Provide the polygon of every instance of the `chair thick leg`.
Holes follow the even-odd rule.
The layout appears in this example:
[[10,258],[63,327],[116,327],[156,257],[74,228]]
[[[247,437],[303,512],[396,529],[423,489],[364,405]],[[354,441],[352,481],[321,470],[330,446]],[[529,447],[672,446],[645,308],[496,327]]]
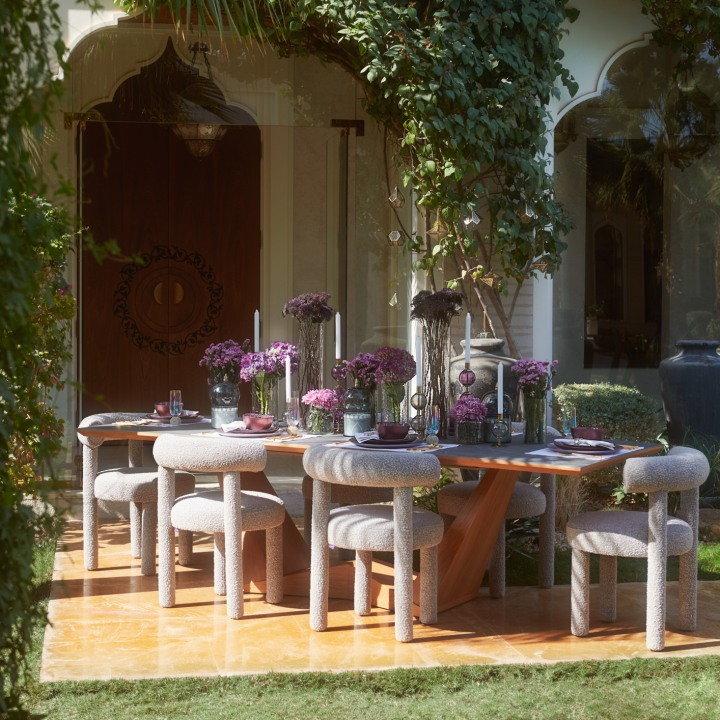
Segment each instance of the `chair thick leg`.
[[571,591],[571,633],[576,636],[586,636],[589,632],[589,587],[590,583],[589,572],[589,554],[573,547],[572,552]]
[[327,539],[329,507],[330,503],[330,485],[314,479],[313,484],[312,535],[311,558],[310,587],[310,626],[312,630],[323,631],[327,628],[329,583],[329,549]]
[[421,548],[420,553],[420,621],[424,625],[437,623],[438,570],[438,546],[433,546],[426,548]]
[[646,624],[646,643],[649,650],[656,651],[664,650],[665,645],[666,585],[667,536],[666,524],[667,520],[667,492],[656,492],[649,495],[648,525],[648,568],[647,591]]
[[371,613],[371,601],[370,596],[372,561],[372,551],[367,551],[357,550],[355,556],[354,595],[354,608],[357,615],[366,616]]
[[94,486],[98,465],[98,449],[83,444],[83,536],[84,564],[86,570],[96,570],[98,566],[99,531],[98,526],[98,504],[94,494]]
[[266,601],[271,604],[275,604],[280,603],[283,599],[284,594],[283,581],[283,530],[282,524],[275,527],[266,529]]
[[697,549],[679,557],[679,580],[678,584],[679,598],[679,629],[683,631],[694,631],[697,626]]
[[157,524],[157,502],[147,502],[142,504],[141,521],[141,572],[143,575],[150,576],[154,575],[156,571],[156,546]]
[[136,559],[142,557],[142,503],[136,502],[129,502],[130,535],[131,556]]
[[540,516],[539,529],[539,587],[544,588],[552,588],[554,583],[555,535],[556,498],[556,475],[543,474],[540,478],[541,488],[546,500],[546,511]]
[[225,533],[214,533],[214,556],[213,560],[214,580],[214,592],[218,595],[225,596],[227,592],[226,577],[226,558]]
[[599,561],[600,607],[600,619],[606,622],[614,622],[616,618],[617,573],[617,558],[614,556],[600,556]]
[[242,557],[242,528],[241,505],[240,472],[226,472],[224,479],[224,518],[226,553],[225,571],[227,590],[227,616],[232,619],[241,619],[244,614],[244,591]]
[[193,535],[192,531],[182,530],[178,530],[178,563],[182,566],[188,566],[192,563],[193,551]]
[[401,642],[410,642],[413,638],[413,594],[412,551],[413,544],[412,501],[412,488],[404,487],[395,487],[394,492],[393,508],[394,520],[394,539],[395,635],[396,639]]

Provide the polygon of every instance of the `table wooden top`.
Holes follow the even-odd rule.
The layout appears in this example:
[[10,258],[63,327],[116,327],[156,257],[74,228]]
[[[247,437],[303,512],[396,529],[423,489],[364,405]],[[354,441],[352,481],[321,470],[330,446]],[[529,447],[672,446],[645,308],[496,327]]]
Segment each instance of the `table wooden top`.
[[[583,455],[547,456],[530,453],[545,447],[544,445],[527,445],[521,442],[521,436],[516,436],[511,443],[498,446],[486,443],[477,445],[459,445],[441,448],[432,452],[443,465],[464,469],[494,469],[578,476],[617,464],[631,457],[659,454],[662,450],[662,444],[638,444],[618,442],[626,451],[618,454],[591,456]],[[106,440],[152,440],[167,432],[187,434],[214,434],[218,431],[211,428],[208,420],[195,423],[184,423],[180,426],[122,423],[78,428],[78,433],[88,437],[94,437]],[[295,439],[289,436],[270,437],[262,439],[267,452],[300,455],[312,445],[347,442],[348,438],[336,435],[303,435]],[[451,438],[444,443],[453,444]]]

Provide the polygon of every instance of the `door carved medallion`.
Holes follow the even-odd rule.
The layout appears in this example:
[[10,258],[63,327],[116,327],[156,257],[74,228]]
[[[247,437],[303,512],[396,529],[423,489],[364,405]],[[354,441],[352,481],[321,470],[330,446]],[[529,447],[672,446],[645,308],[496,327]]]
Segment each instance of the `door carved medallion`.
[[146,348],[164,355],[179,355],[216,331],[218,317],[222,310],[223,288],[217,281],[214,271],[202,255],[174,246],[155,245],[150,253],[141,254],[141,263],[132,263],[122,268],[120,281],[113,294],[113,314],[120,319],[124,334],[139,348]]

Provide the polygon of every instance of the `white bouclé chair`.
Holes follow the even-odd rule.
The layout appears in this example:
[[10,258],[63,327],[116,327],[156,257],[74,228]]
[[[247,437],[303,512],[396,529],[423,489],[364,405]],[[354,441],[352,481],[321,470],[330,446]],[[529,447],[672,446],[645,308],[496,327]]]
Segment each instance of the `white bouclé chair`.
[[[538,583],[541,588],[552,588],[554,583],[555,517],[556,507],[556,475],[545,474],[541,475],[539,488],[529,483],[530,473],[523,473],[513,488],[513,493],[505,513],[505,520],[528,518],[539,516],[540,520],[539,533],[539,556]],[[446,485],[439,490],[437,495],[438,511],[448,524],[459,514],[464,504],[481,481],[481,479]],[[505,524],[498,534],[489,568],[489,582],[490,598],[504,598],[506,582],[506,557]],[[548,438],[560,437],[560,433],[549,425],[546,430]],[[513,432],[522,432],[525,424],[513,422]]]
[[[281,498],[267,493],[241,490],[241,473],[262,472],[266,463],[266,452],[261,440],[167,434],[157,438],[153,450],[160,474],[158,504],[159,569],[159,594],[161,607],[173,607],[175,601],[174,530],[212,533],[214,537],[214,587],[216,594],[227,595],[227,615],[234,620],[244,615],[242,532],[266,530],[266,601],[273,604],[281,602],[283,595],[282,525],[285,518],[285,509]],[[195,472],[224,474],[222,489],[195,493],[175,499],[174,478],[180,467]]]
[[[600,555],[600,618],[611,623],[616,617],[616,581],[617,557],[647,557],[648,564],[646,627],[646,643],[649,650],[659,651],[665,648],[666,580],[666,561],[669,556],[679,556],[679,630],[694,631],[697,621],[697,557],[699,502],[699,488],[709,475],[709,464],[704,454],[695,449],[679,446],[671,449],[667,456],[631,458],[626,461],[623,473],[623,485],[626,493],[648,493],[648,512],[626,511],[600,511],[583,513],[571,519],[567,525],[567,538],[572,548],[571,631],[574,636],[589,635],[589,606],[590,594],[589,561],[590,553]],[[679,517],[668,516],[668,492],[680,491]]]
[[[154,575],[156,565],[157,491],[158,473],[157,466],[143,466],[143,443],[139,440],[128,440],[128,466],[98,472],[98,450],[104,439],[86,437],[78,432],[78,438],[83,447],[83,517],[85,569],[96,570],[99,562],[98,541],[98,500],[106,501],[125,502],[129,504],[131,551],[132,557],[141,559],[141,571],[143,575]],[[143,413],[107,413],[87,416],[80,423],[80,428],[123,422],[131,422],[145,417]],[[195,478],[191,473],[183,472],[176,477],[176,488],[178,495],[194,492]],[[186,535],[181,541],[181,562],[185,565],[191,552],[191,537]]]
[[[361,616],[370,614],[370,600],[372,553],[376,551],[393,551],[394,556],[395,636],[398,641],[407,642],[413,639],[413,578],[412,557],[414,549],[420,549],[420,623],[433,624],[437,618],[437,547],[443,536],[443,520],[434,513],[413,507],[413,486],[433,486],[440,478],[440,465],[438,459],[430,454],[400,453],[344,449],[331,446],[315,446],[305,452],[303,460],[305,472],[314,479],[313,499],[310,595],[310,625],[313,630],[322,631],[327,628],[329,583],[329,545],[356,551],[354,609]],[[331,489],[335,485],[393,488],[393,505],[353,505],[330,510]]]

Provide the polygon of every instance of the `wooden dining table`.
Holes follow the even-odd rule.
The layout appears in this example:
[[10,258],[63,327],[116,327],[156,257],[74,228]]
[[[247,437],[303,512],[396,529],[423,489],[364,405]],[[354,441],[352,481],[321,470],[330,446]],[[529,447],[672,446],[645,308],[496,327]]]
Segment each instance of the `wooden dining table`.
[[[438,610],[442,611],[474,599],[478,593],[516,481],[522,473],[555,474],[577,479],[589,473],[624,462],[627,458],[657,454],[663,450],[661,444],[618,443],[619,451],[608,455],[566,454],[554,453],[542,445],[525,445],[520,434],[506,444],[453,445],[452,438],[433,452],[443,466],[484,472],[483,478],[446,531],[439,547],[439,583]],[[79,428],[78,432],[86,436],[107,440],[152,441],[165,432],[199,434],[216,434],[206,421],[178,426],[127,423]],[[283,530],[285,593],[290,594],[308,594],[310,550],[287,512]],[[252,441],[264,443],[267,452],[300,456],[313,444],[346,444],[348,439],[337,435],[302,435],[298,437],[279,435]],[[243,557],[246,587],[264,589],[264,532],[245,533]],[[392,568],[380,563],[377,570],[372,603],[381,607],[392,607]],[[335,583],[331,575],[331,596],[352,599],[352,563],[340,563],[334,569]],[[265,473],[241,473],[241,488],[277,494]],[[86,538],[97,529],[84,526],[83,531]],[[86,490],[83,502],[95,502]],[[376,450],[350,449],[355,452],[372,452]]]

